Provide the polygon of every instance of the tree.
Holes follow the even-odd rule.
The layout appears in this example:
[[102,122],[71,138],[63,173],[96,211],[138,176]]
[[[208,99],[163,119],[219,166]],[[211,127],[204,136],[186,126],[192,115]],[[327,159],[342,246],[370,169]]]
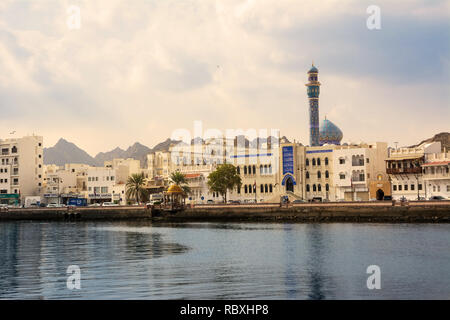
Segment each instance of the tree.
[[227,200],[226,195],[228,190],[233,190],[235,186],[240,187],[241,185],[241,177],[237,174],[236,167],[231,164],[223,164],[218,166],[216,170],[211,173],[208,177],[208,186],[210,190],[214,192],[218,192],[223,198],[226,203]]
[[171,174],[170,179],[172,182],[181,187],[186,195],[190,193],[191,191],[190,187],[186,184],[188,184],[185,174],[182,173],[178,171],[176,171]]
[[145,177],[143,173],[138,173],[140,174],[132,174],[128,179],[126,185],[126,195],[128,199],[135,198],[137,203],[139,204],[141,200],[145,199],[147,196],[147,189],[145,189]]

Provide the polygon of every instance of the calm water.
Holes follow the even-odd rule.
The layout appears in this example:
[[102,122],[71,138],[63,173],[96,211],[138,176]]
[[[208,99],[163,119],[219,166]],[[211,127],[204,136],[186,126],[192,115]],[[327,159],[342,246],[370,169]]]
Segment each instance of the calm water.
[[[450,299],[450,224],[324,224],[204,223],[180,224],[122,223],[103,223],[13,222],[0,224],[0,299],[252,299]],[[78,265],[81,269],[81,290],[68,290],[66,284],[67,276],[66,272],[69,265]],[[368,290],[366,268],[370,265],[378,265],[381,269],[381,290]]]

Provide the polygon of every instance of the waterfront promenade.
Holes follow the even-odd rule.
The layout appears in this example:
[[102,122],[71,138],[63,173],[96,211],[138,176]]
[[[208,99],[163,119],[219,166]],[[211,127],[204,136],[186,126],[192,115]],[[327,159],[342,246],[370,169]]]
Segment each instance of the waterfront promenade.
[[404,203],[381,201],[379,202],[363,202],[309,203],[282,205],[278,203],[256,204],[229,204],[197,205],[181,210],[173,211],[160,208],[148,208],[143,206],[91,207],[52,208],[20,208],[0,211],[0,221],[17,220],[137,220],[141,219],[157,221],[175,221],[179,222],[202,221],[275,221],[308,222],[450,222],[450,201],[413,201]]

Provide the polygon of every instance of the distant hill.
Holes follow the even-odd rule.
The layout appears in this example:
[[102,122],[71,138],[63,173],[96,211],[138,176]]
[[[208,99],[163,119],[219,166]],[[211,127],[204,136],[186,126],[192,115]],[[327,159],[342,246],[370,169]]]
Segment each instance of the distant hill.
[[67,163],[80,163],[87,164],[93,166],[98,165],[97,161],[91,156],[86,152],[78,147],[73,143],[69,142],[62,138],[52,147],[48,148],[44,148],[43,156],[44,158],[44,164],[55,164],[61,166]]
[[132,158],[141,161],[141,166],[146,168],[147,158],[147,154],[151,153],[152,149],[148,148],[147,146],[143,145],[137,142],[131,146],[126,150],[124,150],[118,147],[108,152],[102,152],[98,153],[95,157],[96,162],[102,165],[105,161],[109,161],[115,158],[125,158],[123,159]]
[[450,133],[448,132],[442,132],[435,135],[431,138],[424,140],[417,144],[409,147],[411,147],[414,148],[424,143],[437,142],[441,142],[441,150],[444,151],[444,149],[448,151],[450,151]]

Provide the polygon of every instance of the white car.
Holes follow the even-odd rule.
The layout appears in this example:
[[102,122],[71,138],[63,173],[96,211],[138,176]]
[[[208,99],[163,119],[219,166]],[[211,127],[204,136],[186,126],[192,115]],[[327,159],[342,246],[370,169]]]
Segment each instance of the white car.
[[59,208],[63,207],[63,205],[55,203],[51,203],[47,205],[47,208]]
[[101,206],[101,204],[99,203],[92,203],[94,204],[89,204],[89,207],[94,207]]
[[117,206],[119,205],[113,202],[105,202],[101,204],[103,205],[101,206]]

